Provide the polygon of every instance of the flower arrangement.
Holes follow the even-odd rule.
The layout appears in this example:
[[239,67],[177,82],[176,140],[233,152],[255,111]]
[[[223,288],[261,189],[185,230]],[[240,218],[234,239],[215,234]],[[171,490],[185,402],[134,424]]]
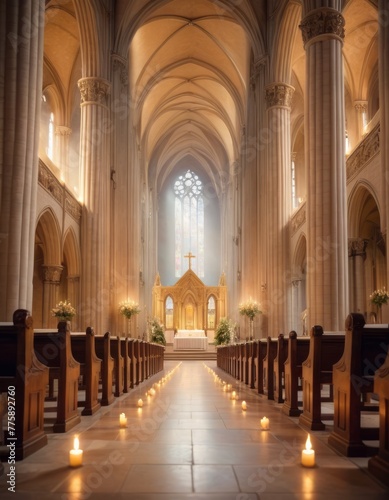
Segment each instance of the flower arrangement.
[[259,308],[259,306],[257,302],[252,300],[250,296],[250,300],[243,303],[239,304],[239,314],[249,317],[251,321],[255,318],[256,314],[260,314],[261,312]]
[[53,316],[65,321],[70,320],[75,316],[76,312],[75,308],[74,308],[68,300],[63,300],[65,301],[60,301],[51,311]]
[[225,318],[221,318],[216,330],[214,339],[215,345],[221,345],[225,344],[234,343],[235,337],[235,331],[236,325],[231,319]]
[[374,291],[370,296],[370,298],[371,302],[380,308],[383,304],[388,304],[389,294],[384,287],[383,289],[379,289]]
[[166,346],[166,341],[164,333],[164,327],[157,318],[152,319],[154,320],[149,321],[150,335],[150,342],[160,344]]
[[119,305],[119,313],[126,317],[127,319],[131,319],[132,316],[141,312],[138,304],[136,302],[132,301],[124,301],[126,302],[121,302]]

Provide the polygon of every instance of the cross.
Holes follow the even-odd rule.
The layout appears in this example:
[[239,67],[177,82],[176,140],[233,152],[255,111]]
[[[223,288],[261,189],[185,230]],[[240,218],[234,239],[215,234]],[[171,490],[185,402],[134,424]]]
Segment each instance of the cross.
[[189,260],[189,269],[191,269],[191,259],[196,257],[190,252],[186,255],[184,255],[184,258],[188,258]]

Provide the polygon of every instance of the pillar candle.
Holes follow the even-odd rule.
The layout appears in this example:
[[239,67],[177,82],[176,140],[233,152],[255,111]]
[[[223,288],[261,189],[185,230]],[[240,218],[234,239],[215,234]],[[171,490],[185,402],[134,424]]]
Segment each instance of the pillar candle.
[[119,422],[121,427],[126,427],[127,423],[127,417],[126,419],[125,413],[121,413],[120,416]]
[[303,466],[308,467],[314,467],[315,465],[315,451],[311,449],[313,448],[312,447],[310,439],[310,435],[308,433],[308,437],[306,443],[306,448],[302,451],[301,462]]
[[73,447],[74,448],[69,451],[69,465],[72,467],[78,467],[82,465],[83,454],[83,450],[79,449],[79,440],[77,436],[74,439]]

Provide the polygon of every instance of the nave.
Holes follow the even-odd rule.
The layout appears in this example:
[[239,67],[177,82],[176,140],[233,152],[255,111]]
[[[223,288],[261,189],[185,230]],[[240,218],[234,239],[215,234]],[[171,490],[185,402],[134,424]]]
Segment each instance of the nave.
[[[160,500],[202,499],[213,500],[271,500],[275,499],[338,500],[383,500],[388,498],[388,490],[367,472],[367,458],[348,458],[338,455],[327,446],[328,431],[310,433],[316,460],[316,468],[304,468],[301,464],[301,452],[305,447],[307,432],[297,424],[298,419],[282,414],[278,405],[257,394],[216,367],[216,361],[165,361],[163,372],[158,373],[92,416],[84,416],[80,424],[66,434],[49,434],[48,445],[16,464],[16,493],[7,493],[7,478],[3,475],[0,480],[0,498],[54,500],[106,499],[109,495],[115,499]],[[72,447],[74,434],[79,436],[80,447],[83,451],[83,465],[77,468],[69,468],[69,451]],[[231,392],[225,392],[208,367],[213,370],[237,392],[238,401],[231,400]],[[269,418],[270,426],[268,431],[260,431],[260,419],[265,416]],[[127,427],[121,429],[118,418],[122,412],[127,416]],[[146,397],[146,391],[155,387],[155,395]],[[242,411],[241,403],[245,399],[248,411]],[[142,409],[136,406],[141,397],[144,403]]]

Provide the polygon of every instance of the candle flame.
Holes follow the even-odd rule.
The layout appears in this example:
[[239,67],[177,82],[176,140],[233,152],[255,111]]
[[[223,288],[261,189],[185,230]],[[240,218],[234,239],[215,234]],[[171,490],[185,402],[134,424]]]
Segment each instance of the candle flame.
[[306,441],[306,450],[311,450],[312,448],[311,439],[310,441],[310,436],[308,433],[308,437]]
[[76,436],[75,435],[73,447],[74,450],[78,450],[79,448],[79,438]]

